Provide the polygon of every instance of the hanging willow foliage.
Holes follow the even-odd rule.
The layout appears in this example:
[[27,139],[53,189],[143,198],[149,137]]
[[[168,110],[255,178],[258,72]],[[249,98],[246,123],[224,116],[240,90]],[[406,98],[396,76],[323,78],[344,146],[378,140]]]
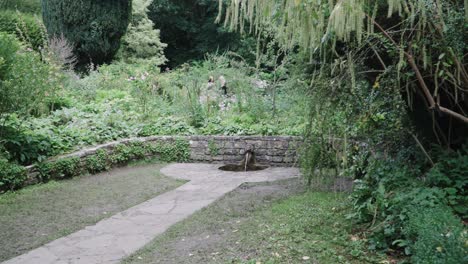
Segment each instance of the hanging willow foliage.
[[[424,96],[429,109],[441,112],[468,124],[467,115],[459,104],[459,98],[460,88],[465,93],[468,86],[468,74],[463,61],[465,55],[453,51],[452,47],[444,47],[446,52],[455,66],[448,66],[435,73],[432,68],[430,73],[431,79],[445,77],[453,79],[454,86],[443,91],[456,100],[449,107],[462,113],[440,106],[438,99],[440,90],[436,89],[433,93],[420,69],[425,69],[434,63],[428,53],[427,35],[438,34],[438,38],[445,38],[445,19],[449,16],[448,12],[451,8],[463,6],[460,2],[448,0],[388,0],[384,1],[364,0],[231,0],[224,11],[224,0],[219,0],[219,15],[216,22],[221,22],[223,13],[225,13],[224,24],[228,29],[243,32],[248,28],[249,33],[259,34],[266,27],[274,27],[277,39],[286,49],[298,46],[311,54],[323,48],[330,48],[326,45],[337,41],[362,43],[365,38],[374,34],[376,29],[393,45],[395,50],[400,51],[400,59],[397,65],[398,71],[402,70],[404,65],[408,65],[415,74],[419,89]],[[377,15],[390,17],[398,16],[401,25],[405,25],[400,36],[400,40],[396,40],[380,25],[376,21]],[[464,0],[465,22],[468,22],[468,0]],[[386,14],[377,14],[381,7],[387,5]],[[409,43],[417,44],[422,48],[413,49]],[[408,37],[412,38],[410,42],[404,39]]]
[[[322,41],[333,34],[340,40],[347,41],[352,40],[351,36],[353,32],[356,39],[360,41],[365,33],[375,30],[370,22],[366,28],[365,19],[367,15],[375,18],[376,12],[365,13],[370,10],[376,11],[377,1],[369,0],[333,0],[323,1],[301,0],[232,0],[226,9],[224,25],[230,29],[244,32],[246,20],[249,24],[249,33],[258,33],[263,26],[273,24],[277,25],[280,38],[289,46],[293,43],[308,49],[319,46]],[[400,16],[410,18],[414,22],[415,18],[419,17],[423,28],[426,28],[428,21],[426,15],[435,5],[439,10],[442,5],[436,1],[412,0],[387,0],[388,8],[387,16],[390,17],[396,13]],[[216,20],[217,24],[221,21],[224,8],[224,0],[219,0],[219,14]],[[464,0],[465,10],[465,19],[468,23],[468,0]]]

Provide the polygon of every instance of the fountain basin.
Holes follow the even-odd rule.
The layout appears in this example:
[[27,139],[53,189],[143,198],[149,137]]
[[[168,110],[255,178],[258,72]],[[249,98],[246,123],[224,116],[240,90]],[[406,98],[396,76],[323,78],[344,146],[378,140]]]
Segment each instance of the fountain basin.
[[225,165],[220,167],[217,169],[224,171],[240,172],[251,171],[258,171],[263,170],[268,168],[270,166],[260,165],[253,165],[247,166],[247,169],[244,165],[240,164],[227,164]]

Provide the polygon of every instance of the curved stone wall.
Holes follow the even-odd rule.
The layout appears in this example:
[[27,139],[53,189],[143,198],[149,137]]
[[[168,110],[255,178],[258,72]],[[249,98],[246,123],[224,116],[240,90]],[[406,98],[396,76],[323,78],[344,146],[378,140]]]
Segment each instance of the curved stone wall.
[[[116,147],[120,145],[126,145],[137,142],[140,142],[148,146],[161,144],[170,145],[181,140],[187,142],[189,157],[183,160],[191,162],[218,163],[236,163],[241,161],[246,150],[250,149],[254,151],[258,163],[273,166],[296,166],[298,162],[298,149],[302,142],[302,137],[282,136],[153,136],[149,137],[124,139],[88,148],[78,151],[49,159],[46,163],[53,163],[68,159],[78,159],[79,168],[84,166],[87,157],[94,155],[99,151],[104,151],[109,155],[113,154]],[[41,181],[37,167],[33,165],[26,167],[28,174],[28,179],[25,184],[30,185]],[[149,157],[153,156],[157,157],[157,154],[147,156]]]

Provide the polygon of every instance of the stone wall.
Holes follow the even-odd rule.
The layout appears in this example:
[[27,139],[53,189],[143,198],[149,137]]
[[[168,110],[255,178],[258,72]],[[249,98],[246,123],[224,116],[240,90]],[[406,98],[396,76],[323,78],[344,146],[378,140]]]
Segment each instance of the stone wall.
[[[100,151],[104,151],[109,155],[113,154],[115,148],[119,145],[123,145],[130,144],[134,142],[140,142],[144,145],[155,145],[162,144],[171,145],[178,140],[182,140],[188,142],[190,158],[186,161],[193,162],[216,163],[238,163],[243,159],[245,151],[249,149],[255,153],[257,162],[260,164],[274,166],[296,166],[298,162],[298,149],[302,142],[302,138],[298,137],[284,136],[154,136],[150,137],[125,139],[96,146],[49,159],[49,163],[64,161],[71,158],[78,159],[78,166],[82,171],[86,171],[86,161],[88,157],[93,155]],[[36,166],[32,165],[27,167],[28,177],[25,182],[24,186],[38,183],[43,180]]]
[[[129,144],[133,142],[141,142],[144,144],[156,144],[160,143],[171,144],[177,139],[186,140],[189,144],[190,157],[188,161],[193,162],[220,163],[236,163],[242,160],[247,149],[254,151],[258,163],[273,166],[296,166],[298,161],[298,149],[303,139],[299,137],[283,136],[152,136],[150,137],[125,139],[104,144],[88,148],[75,152],[52,158],[48,161],[52,162],[69,158],[79,158],[82,164],[87,157],[96,154],[98,150],[103,150],[109,154],[112,154],[116,146],[124,144]],[[35,165],[26,167],[30,178],[27,181],[27,185],[37,183],[38,181],[38,172]]]
[[235,163],[241,161],[246,150],[251,149],[253,150],[259,163],[267,164],[273,166],[296,166],[298,157],[297,151],[301,141],[301,137],[281,136],[192,136],[186,138],[190,141],[191,155],[191,160],[197,162]]

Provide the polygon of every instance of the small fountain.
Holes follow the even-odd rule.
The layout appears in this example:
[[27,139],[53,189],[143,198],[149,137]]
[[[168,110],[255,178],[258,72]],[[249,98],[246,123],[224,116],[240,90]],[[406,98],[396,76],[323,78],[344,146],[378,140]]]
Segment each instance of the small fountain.
[[244,155],[244,159],[238,164],[228,164],[220,167],[219,169],[225,171],[241,172],[250,171],[257,171],[266,169],[269,166],[260,165],[256,164],[255,155],[254,151],[250,148],[248,149],[247,149]]

